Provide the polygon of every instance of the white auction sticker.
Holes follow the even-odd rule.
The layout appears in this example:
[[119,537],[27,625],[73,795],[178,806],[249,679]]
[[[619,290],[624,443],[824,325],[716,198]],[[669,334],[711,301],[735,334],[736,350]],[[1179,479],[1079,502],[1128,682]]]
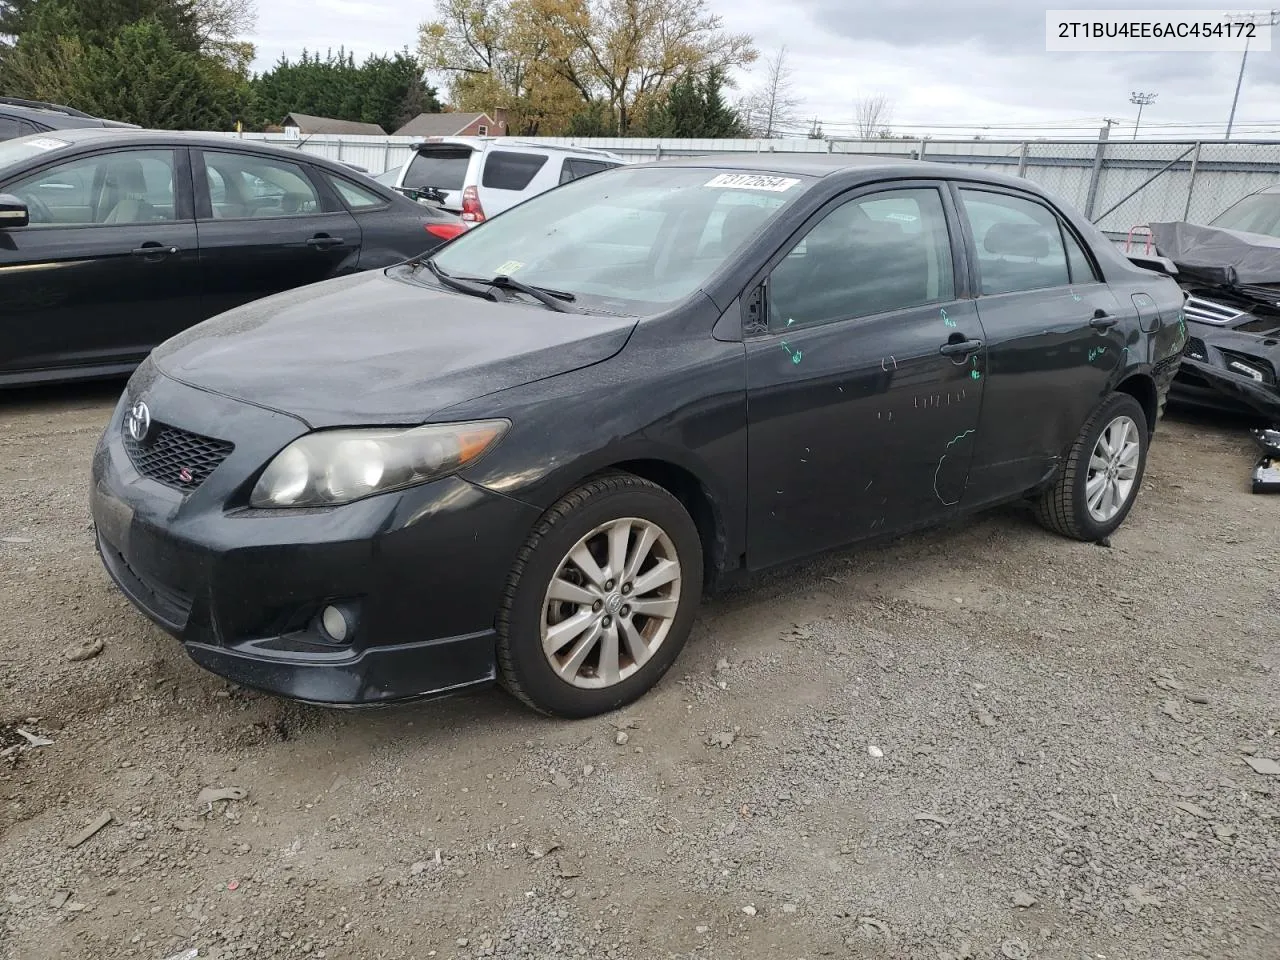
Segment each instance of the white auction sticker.
[[763,190],[775,192],[783,192],[800,183],[800,179],[773,176],[749,174],[722,174],[715,177],[703,186],[710,187],[722,187],[729,188]]
[[43,150],[53,150],[68,146],[70,142],[52,138],[34,138],[26,141],[26,145]]

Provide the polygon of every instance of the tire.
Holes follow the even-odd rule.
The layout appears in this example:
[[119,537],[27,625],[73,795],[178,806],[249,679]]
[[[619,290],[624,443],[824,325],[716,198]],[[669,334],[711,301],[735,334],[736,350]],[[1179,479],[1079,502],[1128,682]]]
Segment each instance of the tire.
[[[561,499],[542,516],[515,560],[496,621],[499,682],[514,696],[537,711],[565,718],[582,718],[612,711],[639,698],[660,680],[686,643],[701,598],[703,575],[702,546],[696,526],[681,502],[657,484],[630,474],[620,473],[593,478]],[[644,563],[626,580],[609,578],[615,564],[609,563],[613,531],[628,528],[624,568],[634,563],[644,542],[652,540]],[[544,652],[544,637],[557,625],[565,624],[553,639],[570,638],[556,654]],[[580,557],[584,542],[600,584],[570,557],[571,552]],[[640,588],[669,576],[674,561],[677,576],[652,590]],[[664,615],[648,616],[637,612],[641,604]],[[628,589],[637,609],[632,611],[623,592]],[[573,601],[550,596],[554,578],[557,592]],[[585,602],[584,591],[592,594],[592,605]],[[575,634],[582,621],[592,625]]]
[[[1136,498],[1144,475],[1151,426],[1140,403],[1127,393],[1112,393],[1086,422],[1074,444],[1054,485],[1042,495],[1036,506],[1036,518],[1046,528],[1067,537],[1088,542],[1095,542],[1109,536],[1124,522]],[[1102,518],[1091,511],[1088,497],[1090,474],[1099,475],[1092,459],[1105,432],[1114,425],[1122,425],[1122,418],[1127,418],[1136,429],[1132,440],[1137,446],[1131,484],[1114,514]],[[1124,474],[1125,470],[1117,467],[1117,476]]]

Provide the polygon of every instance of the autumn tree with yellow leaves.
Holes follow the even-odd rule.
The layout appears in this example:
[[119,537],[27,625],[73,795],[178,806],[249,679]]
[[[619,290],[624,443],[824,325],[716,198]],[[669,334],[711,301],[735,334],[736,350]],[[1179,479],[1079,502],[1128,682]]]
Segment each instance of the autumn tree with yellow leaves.
[[721,72],[753,62],[757,55],[750,37],[725,31],[721,18],[707,11],[705,0],[436,0],[436,17],[420,27],[419,52],[426,69],[447,74],[450,101],[459,109],[480,111],[505,106],[513,133],[553,135],[571,130],[626,135],[638,128],[648,110],[663,102],[672,85],[684,76]]

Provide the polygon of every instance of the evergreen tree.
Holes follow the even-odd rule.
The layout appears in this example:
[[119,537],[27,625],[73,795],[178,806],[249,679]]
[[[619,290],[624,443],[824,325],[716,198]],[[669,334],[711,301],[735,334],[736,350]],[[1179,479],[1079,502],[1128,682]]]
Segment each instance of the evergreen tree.
[[290,112],[378,124],[390,133],[418,113],[438,111],[440,106],[435,89],[425,84],[418,64],[405,51],[391,56],[371,56],[358,67],[350,54],[340,49],[336,55],[331,51],[323,57],[305,50],[295,63],[283,57],[272,69],[254,78],[252,82],[257,120],[262,125],[277,124]]
[[713,68],[700,77],[690,73],[683,74],[668,90],[665,99],[651,109],[647,117],[646,132],[648,136],[674,138],[734,138],[747,136],[746,128],[736,111],[725,101],[723,93],[724,75],[720,70]]
[[231,130],[244,105],[245,90],[221,64],[180,48],[160,21],[152,18],[121,28],[109,45],[88,47],[73,72],[77,105],[96,115],[132,122],[148,128],[199,130]]

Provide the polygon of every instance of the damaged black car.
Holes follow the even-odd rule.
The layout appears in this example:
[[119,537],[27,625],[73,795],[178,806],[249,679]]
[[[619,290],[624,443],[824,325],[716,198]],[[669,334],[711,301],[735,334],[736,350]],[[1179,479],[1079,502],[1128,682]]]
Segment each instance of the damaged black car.
[[1187,295],[1184,312],[1188,335],[1187,348],[1169,398],[1186,405],[1253,417],[1271,423],[1280,422],[1280,384],[1276,381],[1280,360],[1280,184],[1243,198],[1205,226],[1176,221],[1149,224],[1156,250]]

